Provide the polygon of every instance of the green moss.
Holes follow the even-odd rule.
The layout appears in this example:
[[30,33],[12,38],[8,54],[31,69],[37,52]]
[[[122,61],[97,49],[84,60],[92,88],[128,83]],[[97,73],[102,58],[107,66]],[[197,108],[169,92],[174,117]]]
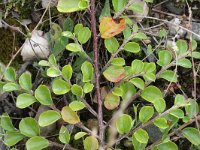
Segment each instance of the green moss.
[[[19,33],[15,32],[17,31],[12,31],[9,29],[0,28],[0,55],[0,61],[4,63],[4,64],[8,64],[10,60],[12,57],[20,47],[22,45],[23,41],[23,36]],[[13,60],[12,66],[16,68],[19,68],[20,65],[19,65],[22,61],[19,55],[14,61]],[[7,19],[6,22],[11,25],[16,25],[16,21],[13,19]]]

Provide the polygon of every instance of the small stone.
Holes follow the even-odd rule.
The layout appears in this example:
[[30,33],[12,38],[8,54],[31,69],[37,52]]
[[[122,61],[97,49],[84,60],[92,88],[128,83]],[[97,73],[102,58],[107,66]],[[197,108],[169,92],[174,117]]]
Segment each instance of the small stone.
[[23,61],[27,61],[36,59],[37,58],[47,58],[50,52],[49,48],[49,44],[47,38],[47,36],[43,33],[44,32],[40,30],[36,30],[32,32],[31,37],[32,38],[27,38],[24,44],[23,45],[22,52],[21,50],[21,55],[23,59]]

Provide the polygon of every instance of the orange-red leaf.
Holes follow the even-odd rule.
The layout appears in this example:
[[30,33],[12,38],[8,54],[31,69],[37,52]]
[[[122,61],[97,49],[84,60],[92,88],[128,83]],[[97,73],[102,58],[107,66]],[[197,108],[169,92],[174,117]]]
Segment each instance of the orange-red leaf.
[[114,19],[111,17],[103,17],[100,22],[100,26],[99,28],[101,35],[101,37],[105,39],[108,38],[114,37],[116,35],[120,33],[124,30],[126,25],[125,21],[126,20],[122,18]]

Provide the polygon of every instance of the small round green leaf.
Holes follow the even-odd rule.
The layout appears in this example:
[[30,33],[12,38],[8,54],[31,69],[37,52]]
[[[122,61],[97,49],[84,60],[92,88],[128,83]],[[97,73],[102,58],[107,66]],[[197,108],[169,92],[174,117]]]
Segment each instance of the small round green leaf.
[[3,91],[8,92],[10,92],[15,91],[20,89],[19,85],[13,82],[10,82],[6,83],[3,87]]
[[125,71],[123,67],[119,66],[111,66],[107,68],[103,73],[104,77],[109,81],[114,82],[118,82],[124,78],[125,76]]
[[92,136],[88,136],[88,138],[87,136],[83,142],[84,146],[84,149],[86,150],[97,150],[99,148],[99,144],[97,139],[96,138]]
[[31,90],[32,86],[31,74],[27,72],[23,73],[19,78],[19,83],[22,88],[23,89],[27,90]]
[[55,94],[60,95],[66,94],[66,93],[70,91],[70,87],[69,83],[68,83],[65,81],[61,79],[55,79],[52,83],[52,89]]
[[53,103],[51,96],[50,90],[46,87],[48,86],[42,85],[40,85],[35,91],[35,96],[36,98],[41,104],[46,105],[52,105]]
[[136,138],[138,142],[146,144],[148,142],[149,138],[148,133],[143,129],[141,128],[134,133],[134,137]]
[[86,61],[82,64],[81,69],[83,76],[83,82],[88,82],[92,80],[94,71],[94,70],[93,66],[90,62]]
[[38,124],[35,119],[34,119],[30,117],[26,117],[28,118],[24,118],[20,121],[19,125],[19,129],[22,134],[28,137],[32,137],[36,136],[40,134],[40,129]]
[[39,136],[36,136],[31,138],[26,142],[26,146],[27,150],[41,150],[49,146],[49,141],[48,140],[44,138]]
[[57,111],[51,110],[47,110],[49,111],[46,111],[40,114],[38,122],[41,127],[44,127],[52,124],[61,118],[61,116]]
[[166,70],[162,72],[159,76],[159,77],[164,79],[170,82],[175,82],[176,84],[178,76],[177,75],[174,71],[168,70]]
[[78,40],[81,44],[85,44],[91,37],[91,32],[89,28],[87,27],[83,27],[80,31],[79,33],[78,31]]
[[163,129],[165,129],[169,127],[169,126],[166,119],[164,118],[157,118],[156,120],[155,118],[154,125],[155,125],[160,128]]
[[65,126],[61,126],[59,133],[59,139],[62,143],[67,144],[69,143],[70,139],[70,134],[68,130]]
[[182,130],[182,132],[183,136],[189,140],[192,144],[196,145],[200,145],[200,136],[199,132],[196,128],[190,127],[188,127]]
[[192,64],[190,60],[185,58],[181,58],[183,59],[179,59],[177,62],[177,65],[185,68],[191,68],[192,66]]
[[132,73],[135,74],[141,73],[142,72],[144,67],[144,63],[140,60],[134,59],[136,60],[132,61],[131,65],[132,69]]
[[71,90],[74,95],[78,96],[82,96],[83,95],[83,91],[82,87],[76,84],[74,84],[73,86],[72,84]]
[[86,135],[88,134],[85,132],[79,132],[75,134],[74,139],[77,140],[85,136]]
[[9,146],[13,146],[23,139],[25,137],[23,135],[16,131],[10,131],[6,132],[4,139],[4,143],[8,146],[11,147]]
[[16,105],[17,107],[23,109],[21,108],[25,108],[31,105],[35,102],[37,101],[35,97],[33,95],[25,93],[18,95],[16,102]]
[[168,65],[171,61],[172,60],[172,56],[171,52],[166,50],[161,50],[163,51],[159,51],[158,55],[159,59],[158,58],[157,64],[163,67],[164,66]]
[[144,89],[145,85],[144,81],[140,78],[134,78],[129,81],[130,82],[136,86],[138,88],[142,90]]
[[152,102],[152,103],[156,101],[156,99],[158,99],[163,98],[163,94],[161,93],[160,89],[156,88],[158,87],[153,86],[149,86],[147,87],[142,91],[141,96],[142,98],[150,102]]
[[187,52],[188,48],[187,42],[185,40],[181,40],[179,39],[176,43],[176,44],[178,48],[178,52],[176,52],[180,55],[183,54]]
[[118,49],[119,47],[119,43],[115,37],[110,38],[106,39],[105,38],[104,43],[106,48],[111,54],[115,53]]
[[75,124],[80,122],[80,120],[76,112],[72,110],[69,106],[66,106],[62,108],[61,114],[64,121],[70,124]]
[[86,84],[85,82],[83,89],[84,93],[89,93],[93,90],[94,86],[94,85],[88,82]]
[[72,76],[72,72],[73,72],[72,68],[70,64],[66,65],[62,68],[62,75],[66,80],[70,80]]
[[74,101],[70,103],[69,106],[73,111],[77,111],[81,110],[85,108],[85,104],[83,102],[79,101]]
[[139,120],[143,123],[147,122],[150,118],[151,120],[152,115],[153,117],[154,111],[154,110],[152,106],[143,106],[140,111],[139,114]]
[[104,105],[108,110],[112,110],[118,107],[120,103],[120,97],[115,95],[111,93],[110,93],[108,94],[107,94],[104,101]]
[[164,99],[163,98],[159,98],[157,99],[153,102],[154,106],[158,113],[162,113],[166,108],[166,104]]
[[178,150],[178,148],[176,144],[170,141],[169,142],[163,143],[158,145],[158,150],[167,150],[165,149],[172,150]]
[[129,52],[136,53],[137,53],[141,50],[139,44],[135,42],[130,42],[126,44],[125,43],[124,50],[125,50]]
[[1,116],[0,122],[1,120],[1,126],[4,130],[9,131],[15,131],[15,127],[14,127],[10,118],[8,114],[7,113],[3,113]]
[[73,43],[71,43],[67,45],[66,48],[68,50],[72,52],[81,52],[82,50],[79,44]]
[[125,65],[125,61],[124,58],[118,57],[120,58],[113,58],[111,62],[111,65],[118,66],[124,66]]
[[56,68],[50,67],[52,68],[47,69],[47,76],[52,77],[57,77],[61,75],[61,72]]
[[133,125],[133,121],[131,117],[132,116],[126,115],[128,114],[124,114],[122,115],[116,120],[116,124],[117,130],[120,134],[124,134],[129,132],[131,129]]
[[9,67],[5,72],[4,75],[5,79],[12,82],[15,82],[16,78],[16,74],[14,68],[13,67]]
[[174,109],[170,111],[170,114],[178,118],[184,118],[184,112],[180,109]]

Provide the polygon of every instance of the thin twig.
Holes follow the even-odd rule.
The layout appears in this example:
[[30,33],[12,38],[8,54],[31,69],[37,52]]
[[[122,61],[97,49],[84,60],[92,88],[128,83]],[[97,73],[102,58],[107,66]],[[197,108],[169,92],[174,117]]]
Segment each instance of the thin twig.
[[68,144],[64,145],[51,141],[49,141],[51,147],[52,146],[53,146],[65,149],[66,150],[77,150],[77,149],[72,147]]
[[93,35],[93,42],[94,58],[94,62],[95,74],[96,90],[98,106],[98,115],[99,129],[100,145],[100,150],[102,146],[103,148],[104,142],[104,127],[103,120],[102,103],[102,98],[101,94],[99,76],[100,78],[99,67],[99,60],[98,43],[98,39],[96,25],[96,17],[95,4],[95,0],[91,0],[91,27]]

